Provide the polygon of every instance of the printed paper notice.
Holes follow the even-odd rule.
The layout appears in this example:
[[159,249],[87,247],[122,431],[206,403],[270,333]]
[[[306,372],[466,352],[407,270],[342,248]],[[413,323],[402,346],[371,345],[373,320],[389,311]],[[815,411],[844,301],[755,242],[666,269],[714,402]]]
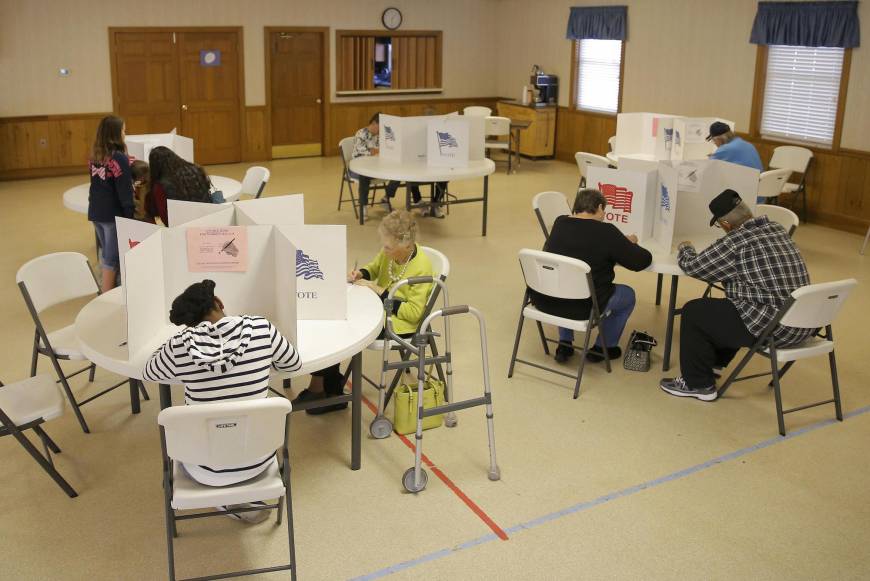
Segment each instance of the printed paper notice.
[[708,131],[708,126],[703,121],[699,122],[695,121],[688,121],[686,124],[686,128],[685,143],[702,143],[706,140],[706,136]]
[[700,192],[701,179],[703,175],[705,166],[698,163],[690,162],[683,162],[677,167],[678,173],[678,187],[680,191],[691,192]]
[[187,240],[188,268],[189,272],[245,272],[248,268],[248,248],[247,231],[245,227],[237,226],[227,227],[193,228],[187,229]]

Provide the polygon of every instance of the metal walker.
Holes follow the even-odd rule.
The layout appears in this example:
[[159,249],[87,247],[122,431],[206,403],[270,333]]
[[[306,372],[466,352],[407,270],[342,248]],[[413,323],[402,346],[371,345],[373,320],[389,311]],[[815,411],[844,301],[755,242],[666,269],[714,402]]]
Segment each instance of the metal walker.
[[[387,394],[384,383],[386,371],[391,369],[402,370],[417,367],[417,417],[415,439],[415,465],[403,474],[402,483],[406,491],[416,493],[426,488],[428,476],[422,465],[423,418],[446,413],[445,422],[449,428],[456,425],[455,412],[461,410],[484,405],[486,412],[490,466],[488,472],[489,479],[495,481],[500,479],[500,470],[497,464],[494,434],[494,427],[485,322],[480,312],[475,308],[467,305],[449,307],[447,288],[443,281],[429,277],[415,277],[400,281],[392,287],[385,302],[386,312],[392,312],[395,292],[405,284],[433,283],[438,286],[443,296],[443,307],[427,315],[410,342],[393,331],[391,319],[387,317],[379,393],[378,414],[371,427],[372,435],[385,429],[392,430],[392,424],[382,413],[401,372],[394,377],[393,384]],[[469,313],[477,319],[480,336],[484,386],[484,396],[457,402],[453,401],[452,378],[452,354],[450,346],[449,317]],[[424,410],[424,390],[426,378],[426,366],[435,364],[440,379],[445,379],[440,365],[446,365],[445,395],[448,403]],[[444,316],[445,353],[439,356],[434,339],[437,335],[432,328],[432,321]],[[398,345],[402,353],[402,361],[389,363],[387,359],[391,341]],[[427,358],[426,351],[429,347],[433,354]]]

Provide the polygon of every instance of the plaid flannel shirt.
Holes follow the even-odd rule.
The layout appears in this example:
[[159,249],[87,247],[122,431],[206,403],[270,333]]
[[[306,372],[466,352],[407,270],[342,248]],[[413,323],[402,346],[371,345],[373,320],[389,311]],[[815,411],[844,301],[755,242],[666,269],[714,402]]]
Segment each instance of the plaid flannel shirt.
[[[760,336],[793,291],[810,283],[804,259],[784,228],[778,223],[770,222],[767,216],[757,216],[715,242],[699,254],[690,244],[681,245],[678,252],[678,264],[683,271],[690,276],[709,282],[715,282],[724,284],[726,297],[734,303],[747,329],[755,336]],[[773,334],[778,344],[784,346],[797,344],[815,334],[816,330],[778,325]]]
[[377,149],[379,146],[378,135],[372,134],[366,126],[357,131],[354,137],[354,145],[352,155],[353,159],[360,157],[368,156],[372,155],[372,149]]

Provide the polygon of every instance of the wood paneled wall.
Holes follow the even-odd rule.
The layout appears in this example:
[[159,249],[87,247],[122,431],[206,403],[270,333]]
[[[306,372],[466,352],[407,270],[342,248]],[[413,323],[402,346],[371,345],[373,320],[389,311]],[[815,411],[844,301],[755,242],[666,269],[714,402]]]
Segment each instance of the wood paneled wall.
[[271,156],[271,124],[266,106],[245,107],[244,141],[242,149],[242,161],[248,162],[268,160]]
[[56,115],[9,118],[0,118],[0,179],[11,179],[70,174],[84,172],[99,121],[107,113],[90,113],[75,115]]
[[577,111],[566,107],[559,107],[556,122],[556,158],[573,163],[575,153],[579,151],[601,155],[606,154],[609,150],[608,139],[616,134],[616,116],[601,115]]
[[[864,234],[870,222],[870,152],[847,150],[842,149],[836,153],[820,149],[814,149],[814,159],[810,168],[807,183],[809,221],[843,230]],[[557,119],[556,142],[556,158],[574,163],[574,153],[580,151],[603,155],[609,150],[607,139],[616,134],[616,118],[573,110],[560,106]],[[770,160],[774,148],[782,143],[753,139],[743,134],[744,138],[754,143],[765,163]]]

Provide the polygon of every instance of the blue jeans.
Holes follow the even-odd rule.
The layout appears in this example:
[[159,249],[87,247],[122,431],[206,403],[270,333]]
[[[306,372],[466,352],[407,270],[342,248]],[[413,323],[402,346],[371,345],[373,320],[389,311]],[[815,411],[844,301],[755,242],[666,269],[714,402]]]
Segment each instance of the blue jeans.
[[[604,317],[601,322],[598,338],[596,342],[600,347],[602,338],[606,347],[614,347],[618,346],[622,334],[636,303],[635,293],[632,288],[626,285],[617,284],[613,293],[602,313]],[[571,344],[575,338],[573,330],[559,327],[559,340]]]

